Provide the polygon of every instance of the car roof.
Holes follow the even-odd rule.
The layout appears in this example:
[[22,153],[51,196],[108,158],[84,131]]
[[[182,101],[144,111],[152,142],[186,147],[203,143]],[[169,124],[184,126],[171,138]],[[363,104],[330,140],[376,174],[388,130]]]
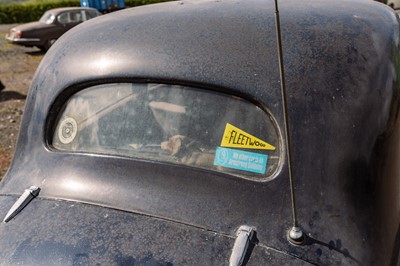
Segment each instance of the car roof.
[[[62,71],[68,74],[62,80],[64,84],[55,88],[62,89],[77,82],[101,79],[105,70],[105,64],[81,65],[80,62],[92,62],[100,53],[104,61],[109,60],[112,73],[108,73],[108,77],[127,76],[134,78],[153,78],[167,80],[177,80],[214,85],[220,87],[234,88],[240,93],[266,96],[258,98],[266,103],[271,101],[263,91],[271,87],[279,88],[279,71],[269,71],[278,67],[275,46],[275,20],[272,2],[252,1],[253,5],[229,1],[175,1],[161,5],[152,5],[119,11],[115,14],[109,14],[103,18],[90,21],[68,33],[61,40],[73,34],[74,41],[68,44],[64,43],[62,49],[72,54],[67,58],[63,58]],[[290,45],[296,42],[297,35],[292,32],[301,30],[304,24],[311,23],[317,18],[323,22],[320,30],[329,28],[330,34],[342,34],[343,28],[331,18],[346,24],[347,17],[359,13],[361,17],[366,12],[373,13],[371,18],[377,26],[389,23],[373,14],[381,12],[373,3],[362,1],[337,1],[330,3],[323,1],[303,1],[300,7],[295,0],[280,3],[282,27],[291,34],[283,34],[283,42],[287,47],[284,56],[292,61],[297,57]],[[147,23],[153,23],[152,34],[148,34]],[[356,20],[349,22],[349,26],[361,22]],[[357,10],[359,5],[365,6],[364,10]],[[158,64],[151,59],[164,60]],[[134,46],[142,47],[139,53]],[[269,75],[262,75],[267,68]],[[348,34],[360,35],[357,31]],[[44,60],[44,64],[49,64],[50,60]],[[181,68],[183,63],[188,68]],[[224,11],[218,7],[223,5]],[[176,15],[172,20],[171,14]],[[51,91],[56,95],[58,91]],[[128,62],[138,62],[133,64]],[[346,44],[343,40],[342,45]]]
[[82,10],[89,10],[98,12],[97,9],[88,7],[59,7],[61,8],[56,8],[47,10],[46,12],[51,12],[56,14],[67,11]]

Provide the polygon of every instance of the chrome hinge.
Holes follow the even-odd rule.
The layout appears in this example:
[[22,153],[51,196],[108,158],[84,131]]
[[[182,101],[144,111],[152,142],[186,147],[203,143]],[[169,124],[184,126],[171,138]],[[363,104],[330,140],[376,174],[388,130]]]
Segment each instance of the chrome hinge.
[[247,254],[250,242],[252,239],[255,232],[254,228],[250,226],[245,225],[241,226],[240,226],[236,233],[237,237],[234,244],[230,258],[229,262],[229,266],[238,266],[242,265],[246,255]]
[[3,222],[7,223],[9,221],[14,217],[34,198],[39,195],[40,189],[41,188],[34,186],[29,187],[31,188],[26,189],[23,193],[10,209],[4,219]]

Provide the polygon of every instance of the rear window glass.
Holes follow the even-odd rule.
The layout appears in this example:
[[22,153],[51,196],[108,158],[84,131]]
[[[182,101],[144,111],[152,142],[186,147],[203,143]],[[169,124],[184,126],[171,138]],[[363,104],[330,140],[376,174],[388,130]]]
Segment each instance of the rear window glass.
[[264,179],[273,175],[278,170],[280,155],[280,139],[275,123],[270,115],[256,105],[238,97],[202,89],[172,85],[158,84],[139,84],[123,83],[121,84],[109,84],[91,87],[78,92],[69,99],[63,108],[56,122],[52,145],[58,150],[116,155],[180,164],[227,173],[251,179]]
[[44,23],[49,24],[53,23],[53,22],[55,18],[54,14],[53,14],[50,12],[45,12],[42,16],[39,21]]

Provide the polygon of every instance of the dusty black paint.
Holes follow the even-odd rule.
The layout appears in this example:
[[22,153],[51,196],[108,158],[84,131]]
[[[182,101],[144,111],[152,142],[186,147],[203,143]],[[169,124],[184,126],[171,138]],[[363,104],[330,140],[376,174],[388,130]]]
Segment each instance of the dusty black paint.
[[[258,241],[248,260],[249,265],[312,263],[326,265],[389,264],[395,253],[395,239],[399,221],[382,210],[388,209],[399,213],[398,190],[398,166],[389,162],[400,153],[395,141],[399,137],[398,105],[399,33],[398,18],[392,10],[378,3],[365,1],[281,1],[280,8],[284,57],[293,153],[293,163],[299,223],[308,235],[304,246],[293,246],[285,239],[292,220],[287,166],[285,162],[276,178],[269,182],[255,182],[213,172],[153,162],[106,156],[57,152],[49,146],[54,121],[58,111],[70,95],[87,86],[110,82],[154,82],[191,85],[241,96],[270,111],[283,131],[282,105],[276,48],[273,1],[238,1],[175,2],[123,11],[84,23],[62,37],[49,51],[38,69],[29,92],[20,135],[12,167],[0,185],[0,212],[5,214],[18,195],[31,185],[38,185],[42,189],[39,197],[9,223],[0,225],[0,252],[11,261],[18,259],[11,254],[36,258],[44,248],[53,247],[48,259],[65,256],[66,260],[138,263],[151,260],[174,265],[227,265],[237,227],[246,224],[256,227]],[[80,191],[71,189],[66,185],[70,180],[84,185]],[[113,219],[100,218],[107,213],[113,213]],[[99,63],[109,60],[107,68]]]

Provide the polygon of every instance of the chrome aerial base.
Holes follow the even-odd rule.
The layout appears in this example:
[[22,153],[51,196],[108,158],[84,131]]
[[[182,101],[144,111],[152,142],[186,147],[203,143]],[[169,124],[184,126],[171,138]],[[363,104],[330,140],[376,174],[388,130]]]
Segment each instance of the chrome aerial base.
[[287,238],[290,243],[296,245],[301,245],[304,243],[305,237],[304,233],[303,232],[300,227],[296,226],[294,226],[288,231],[287,236]]

